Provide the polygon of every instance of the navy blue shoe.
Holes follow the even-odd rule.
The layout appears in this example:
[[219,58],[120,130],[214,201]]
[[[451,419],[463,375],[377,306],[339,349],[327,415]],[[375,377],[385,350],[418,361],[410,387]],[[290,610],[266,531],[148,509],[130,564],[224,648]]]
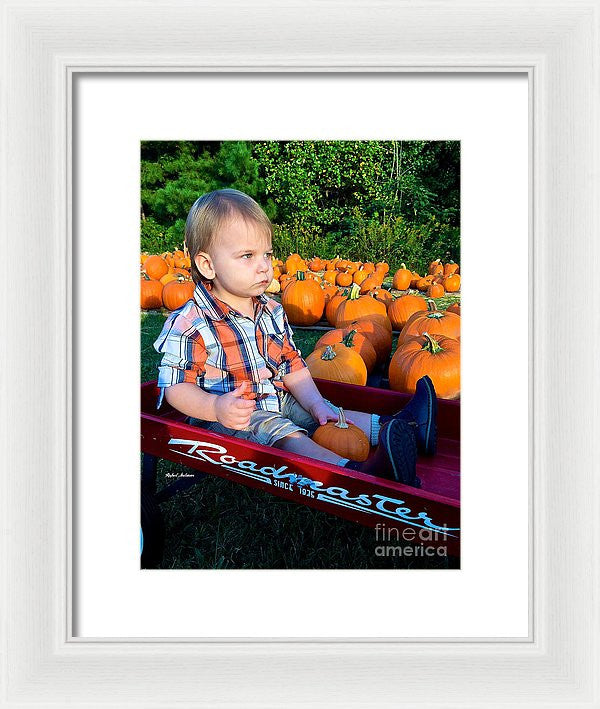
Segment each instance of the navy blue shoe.
[[379,421],[383,424],[391,420],[401,420],[406,421],[414,427],[417,448],[420,453],[427,456],[435,456],[437,441],[437,399],[433,383],[427,375],[417,380],[415,394],[404,408],[393,416],[381,416]]
[[414,426],[408,422],[400,419],[393,419],[382,425],[378,439],[378,446],[374,454],[366,461],[360,465],[360,471],[394,480],[403,484],[420,488],[422,483],[416,474],[417,448]]

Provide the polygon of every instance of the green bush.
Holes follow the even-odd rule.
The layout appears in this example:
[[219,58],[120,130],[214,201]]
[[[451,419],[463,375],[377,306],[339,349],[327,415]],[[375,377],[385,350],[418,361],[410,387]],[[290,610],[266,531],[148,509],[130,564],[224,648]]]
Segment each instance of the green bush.
[[141,144],[141,249],[156,253],[175,248],[183,243],[185,221],[189,208],[200,195],[215,189],[230,187],[244,191],[258,201],[274,224],[274,251],[281,258],[296,252],[307,258],[316,254],[327,259],[339,255],[356,260],[387,260],[392,270],[404,262],[412,268],[421,270],[435,257],[459,259],[460,142],[456,141],[260,141],[190,142],[148,141]]

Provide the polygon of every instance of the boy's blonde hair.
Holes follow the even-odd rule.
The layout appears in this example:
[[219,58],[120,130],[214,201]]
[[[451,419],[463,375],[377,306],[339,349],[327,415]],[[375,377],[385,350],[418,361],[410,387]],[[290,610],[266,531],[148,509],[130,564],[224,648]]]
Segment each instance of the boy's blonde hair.
[[192,279],[196,283],[205,280],[199,271],[195,263],[195,257],[199,252],[209,252],[214,243],[214,238],[220,228],[232,218],[239,217],[246,221],[251,221],[264,230],[268,237],[272,239],[272,225],[268,217],[256,201],[243,192],[233,189],[221,189],[202,195],[192,206],[187,217],[185,229],[185,242],[190,255]]

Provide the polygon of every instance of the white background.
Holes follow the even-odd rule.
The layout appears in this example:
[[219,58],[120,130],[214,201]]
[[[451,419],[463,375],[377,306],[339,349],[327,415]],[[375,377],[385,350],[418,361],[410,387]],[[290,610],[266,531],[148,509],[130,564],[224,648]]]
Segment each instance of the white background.
[[[88,637],[526,637],[528,633],[528,314],[525,306],[528,290],[528,90],[526,76],[394,75],[241,75],[86,76],[77,80],[74,101],[75,140],[74,303],[75,478],[74,635]],[[462,569],[447,571],[139,571],[139,140],[294,139],[453,139],[462,140]],[[509,265],[510,279],[501,270]]]

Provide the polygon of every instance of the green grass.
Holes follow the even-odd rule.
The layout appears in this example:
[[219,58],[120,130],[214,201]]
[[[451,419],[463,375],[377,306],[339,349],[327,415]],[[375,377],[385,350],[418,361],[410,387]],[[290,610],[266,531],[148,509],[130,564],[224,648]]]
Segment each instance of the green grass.
[[[375,548],[381,543],[376,540],[374,531],[299,504],[286,501],[268,494],[210,475],[197,485],[161,504],[166,530],[165,554],[161,568],[176,569],[220,568],[285,569],[458,568],[458,560],[451,557],[397,557],[383,558],[375,556]],[[166,315],[159,312],[141,312],[141,381],[156,380],[159,357],[152,345],[162,328]],[[294,339],[303,356],[309,355],[322,332],[303,330],[295,332]],[[158,489],[166,484],[166,473],[185,472],[185,466],[160,459],[158,469]]]

